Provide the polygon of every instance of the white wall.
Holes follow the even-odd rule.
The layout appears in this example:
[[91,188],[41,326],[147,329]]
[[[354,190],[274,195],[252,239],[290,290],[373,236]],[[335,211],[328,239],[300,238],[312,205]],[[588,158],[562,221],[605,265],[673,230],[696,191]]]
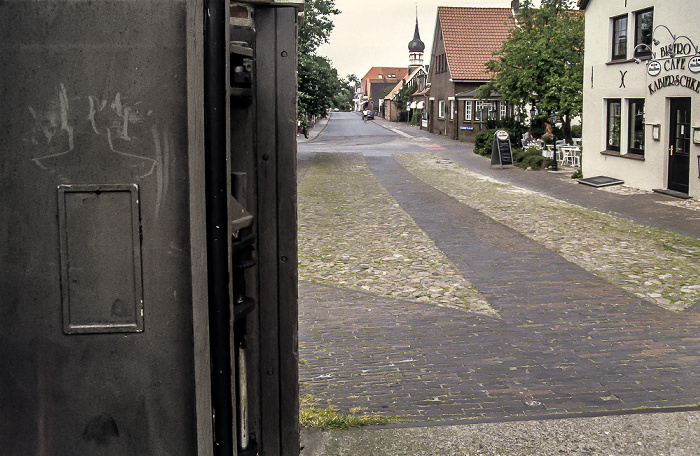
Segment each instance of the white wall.
[[[669,97],[691,97],[691,126],[700,127],[700,94],[686,87],[664,87],[651,94],[649,88],[657,79],[668,75],[692,77],[700,82],[700,73],[692,73],[686,68],[682,70],[663,69],[656,77],[648,75],[646,61],[638,64],[633,61],[611,64],[612,42],[612,17],[628,14],[628,35],[627,58],[632,57],[634,44],[634,12],[654,6],[654,37],[660,40],[660,46],[652,46],[657,58],[662,65],[660,48],[673,42],[670,33],[659,25],[666,25],[676,36],[687,35],[696,45],[700,45],[700,6],[696,0],[677,0],[660,2],[651,0],[590,0],[585,12],[585,37],[583,133],[583,147],[582,170],[585,177],[604,175],[621,179],[627,184],[642,189],[667,188],[669,134]],[[645,98],[645,118],[646,128],[644,161],[624,158],[628,147],[626,131],[627,127],[628,105],[625,101],[632,98]],[[610,97],[622,99],[622,128],[620,156],[613,156],[602,154],[606,149],[607,101]],[[698,156],[700,152],[700,145],[694,145],[691,137],[689,188],[689,195],[700,197],[700,180],[698,176]],[[653,140],[651,124],[660,124],[661,140]],[[624,73],[624,86],[620,85]]]

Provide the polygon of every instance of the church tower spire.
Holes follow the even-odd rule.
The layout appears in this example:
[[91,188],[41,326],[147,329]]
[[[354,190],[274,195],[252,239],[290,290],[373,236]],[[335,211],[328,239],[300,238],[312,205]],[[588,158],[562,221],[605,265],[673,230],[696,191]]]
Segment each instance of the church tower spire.
[[417,12],[417,5],[416,7],[416,22],[413,40],[410,41],[408,45],[409,55],[409,67],[408,65],[409,74],[417,67],[423,66],[423,55],[425,48],[425,44],[421,41],[419,31]]

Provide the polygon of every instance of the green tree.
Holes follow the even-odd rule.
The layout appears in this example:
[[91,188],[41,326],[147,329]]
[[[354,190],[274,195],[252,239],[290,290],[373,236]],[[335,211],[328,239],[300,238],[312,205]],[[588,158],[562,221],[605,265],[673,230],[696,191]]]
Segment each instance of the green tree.
[[308,132],[308,118],[314,116],[321,117],[325,115],[329,107],[333,106],[333,100],[340,91],[341,87],[337,72],[326,57],[313,54],[307,55],[301,54],[299,58],[298,75],[298,114],[305,136]]
[[322,43],[327,42],[334,25],[330,16],[340,14],[339,10],[335,8],[334,0],[305,0],[304,19],[298,28],[298,118],[304,135],[308,137],[309,118],[313,116],[324,116],[326,112],[333,104],[335,98],[341,91],[341,82],[335,69],[327,58],[317,55],[316,50]]
[[350,83],[352,83],[356,86],[355,87],[359,85],[361,82],[361,81],[358,76],[357,76],[354,74],[348,74],[345,79]]
[[356,85],[350,77],[355,75],[348,75],[346,78],[339,81],[339,91],[335,96],[333,102],[333,107],[337,108],[344,111],[348,111],[352,110],[354,94]]
[[515,106],[522,106],[532,101],[542,115],[547,115],[553,110],[557,112],[562,122],[565,138],[571,141],[571,119],[579,114],[582,109],[584,30],[584,17],[581,12],[572,10],[575,3],[571,0],[542,0],[539,8],[535,8],[530,0],[524,0],[517,18],[518,26],[513,31],[510,38],[503,43],[497,58],[488,62],[487,66],[495,75],[493,80],[479,94],[484,95],[493,90],[499,91],[503,99]]
[[398,104],[399,120],[402,121],[407,120],[408,112],[406,108],[407,104],[410,102],[410,98],[411,94],[415,92],[414,87],[407,84],[403,84],[405,85],[400,89],[395,98]]
[[315,53],[318,47],[322,44],[327,42],[334,25],[331,19],[332,15],[340,14],[340,10],[336,9],[334,0],[305,0],[304,5],[304,18],[298,29],[298,36],[299,50],[300,54],[310,54]]

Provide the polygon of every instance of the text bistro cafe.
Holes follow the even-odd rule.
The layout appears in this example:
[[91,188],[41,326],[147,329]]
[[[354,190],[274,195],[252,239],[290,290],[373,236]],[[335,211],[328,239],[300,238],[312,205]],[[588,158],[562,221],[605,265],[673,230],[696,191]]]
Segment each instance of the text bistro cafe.
[[[646,190],[653,190],[700,198],[700,55],[691,38],[683,35],[674,35],[669,31],[666,38],[655,39],[648,48],[648,55],[638,58],[638,54],[621,64],[609,64],[602,70],[608,76],[599,91],[595,90],[594,75],[590,75],[591,90],[584,89],[584,143],[582,163],[584,177],[607,176],[623,180],[627,185]],[[598,102],[586,107],[586,96]]]

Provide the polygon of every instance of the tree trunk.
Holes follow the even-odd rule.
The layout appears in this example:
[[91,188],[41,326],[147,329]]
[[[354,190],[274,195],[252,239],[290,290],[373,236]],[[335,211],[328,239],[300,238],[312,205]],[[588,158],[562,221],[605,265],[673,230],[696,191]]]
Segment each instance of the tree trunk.
[[564,136],[564,137],[566,144],[571,144],[573,143],[572,139],[571,124],[571,119],[569,115],[564,115],[562,118],[562,125]]

